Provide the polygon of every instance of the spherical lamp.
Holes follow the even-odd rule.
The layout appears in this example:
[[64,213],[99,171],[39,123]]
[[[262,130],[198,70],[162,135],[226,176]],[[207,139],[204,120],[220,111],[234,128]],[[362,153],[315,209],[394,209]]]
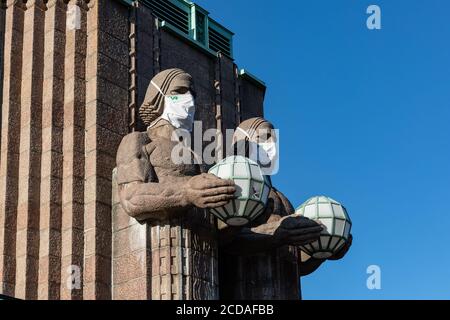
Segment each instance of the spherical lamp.
[[324,228],[319,239],[312,243],[300,247],[302,251],[315,258],[322,259],[328,258],[338,251],[344,244],[348,240],[352,224],[349,216],[344,206],[343,206],[338,202],[326,196],[317,196],[309,199],[296,210],[296,213],[320,223]]
[[221,207],[210,209],[211,213],[230,226],[242,226],[247,224],[255,219],[262,214],[266,206],[269,193],[271,187],[270,182],[267,177],[263,175],[260,166],[255,162],[243,156],[231,156],[224,159],[211,168],[208,172],[221,178],[233,180],[236,186],[236,198],[225,205]]

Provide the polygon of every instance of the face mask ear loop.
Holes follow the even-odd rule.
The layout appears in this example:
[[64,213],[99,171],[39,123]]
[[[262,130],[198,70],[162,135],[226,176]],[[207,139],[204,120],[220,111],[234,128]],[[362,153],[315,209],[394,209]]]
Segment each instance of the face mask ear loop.
[[151,83],[159,92],[164,98],[166,96],[162,91],[158,85],[152,80]]
[[[151,85],[153,85],[163,97],[167,97],[166,96],[162,91],[158,85],[152,80],[150,81]],[[152,122],[148,127],[147,125],[147,130],[154,126],[161,118],[161,116],[160,116]]]
[[246,137],[248,141],[250,141],[250,137],[246,131],[239,127],[235,128],[239,131],[241,131]]
[[252,142],[249,135],[246,131],[239,127],[236,128],[236,129],[245,135],[246,139],[244,139],[245,157],[249,158],[250,156],[250,144],[255,142]]

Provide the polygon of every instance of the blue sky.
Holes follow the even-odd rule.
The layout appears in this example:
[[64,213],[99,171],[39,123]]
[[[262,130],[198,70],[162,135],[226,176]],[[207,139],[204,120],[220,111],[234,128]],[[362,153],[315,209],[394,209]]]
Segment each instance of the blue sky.
[[[450,299],[450,124],[450,26],[448,22],[450,2],[445,0],[397,0],[393,1],[333,0],[298,0],[294,1],[242,0],[215,1],[199,0],[195,1],[210,11],[212,16],[236,33],[234,42],[236,62],[265,81],[268,87],[265,104],[265,115],[280,129],[281,153],[280,171],[273,182],[297,207],[310,196],[325,194],[341,202],[346,206],[353,221],[354,246],[342,261],[327,262],[314,274],[302,279],[304,299]],[[368,30],[366,26],[366,8],[373,3],[381,6],[382,30]],[[377,264],[381,269],[381,290],[368,290],[366,286],[366,267]]]

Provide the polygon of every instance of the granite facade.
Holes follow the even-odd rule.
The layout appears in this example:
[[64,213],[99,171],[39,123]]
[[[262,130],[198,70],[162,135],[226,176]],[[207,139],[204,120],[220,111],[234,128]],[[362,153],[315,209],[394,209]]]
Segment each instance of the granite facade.
[[[17,2],[3,1],[0,13],[2,77],[0,177],[0,293],[24,299],[166,299],[194,298],[175,288],[183,288],[172,275],[189,271],[179,270],[169,261],[195,254],[187,247],[175,253],[170,244],[186,237],[182,229],[170,227],[158,229],[159,239],[153,239],[156,230],[131,218],[124,213],[117,200],[112,173],[115,167],[115,155],[122,137],[132,130],[146,130],[136,115],[137,107],[142,103],[151,78],[161,70],[176,67],[184,69],[193,76],[197,93],[197,120],[203,121],[203,129],[218,128],[222,130],[235,127],[240,121],[263,113],[264,89],[240,77],[234,60],[222,55],[213,55],[159,26],[150,9],[140,4],[135,10],[119,1],[101,0],[32,0]],[[74,5],[78,7],[79,28],[73,28],[67,22],[69,7]],[[158,250],[151,246],[158,242]],[[218,254],[210,253],[215,260]]]

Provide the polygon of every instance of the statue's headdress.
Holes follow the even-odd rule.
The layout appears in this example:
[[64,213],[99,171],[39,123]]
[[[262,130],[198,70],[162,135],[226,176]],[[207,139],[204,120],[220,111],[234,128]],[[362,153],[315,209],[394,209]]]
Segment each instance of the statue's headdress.
[[[157,74],[152,80],[153,84],[149,84],[144,100],[139,110],[139,114],[143,122],[148,126],[160,117],[163,112],[164,104],[164,95],[170,94],[172,90],[180,86],[185,85],[188,83],[192,85],[192,76],[180,69],[167,69]],[[155,87],[157,86],[161,89],[159,90]]]

